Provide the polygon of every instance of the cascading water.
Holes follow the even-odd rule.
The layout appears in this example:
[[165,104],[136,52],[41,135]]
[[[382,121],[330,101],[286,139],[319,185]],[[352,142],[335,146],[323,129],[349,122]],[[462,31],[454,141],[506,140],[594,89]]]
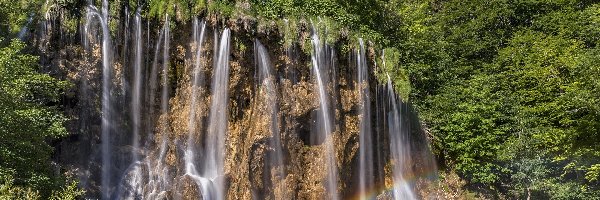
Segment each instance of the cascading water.
[[[156,96],[155,98],[158,81],[158,65],[161,45],[164,38],[164,28],[159,31],[158,41],[156,43],[154,50],[154,54],[152,62],[152,66],[150,71],[149,84],[148,90],[145,92],[147,93],[149,102],[148,101],[148,106],[152,108],[153,109],[148,109],[148,115],[150,116],[154,116],[154,109],[156,101]],[[150,131],[152,130],[151,128]]]
[[[169,46],[170,40],[170,27],[169,18],[167,14],[165,21],[164,28],[164,39],[163,52],[162,78],[161,105],[161,113],[164,114],[169,111],[169,101],[168,103],[169,97],[169,52],[170,44]],[[168,131],[168,127],[163,125],[163,132]]]
[[330,116],[330,109],[328,97],[326,89],[326,83],[323,79],[322,73],[325,71],[321,68],[326,67],[325,64],[328,60],[326,54],[328,50],[327,46],[322,44],[315,29],[312,38],[313,49],[311,57],[313,66],[312,66],[315,76],[316,88],[314,89],[318,91],[318,98],[320,109],[319,117],[321,122],[322,127],[319,131],[319,140],[324,139],[323,146],[325,154],[325,163],[327,172],[326,185],[327,193],[328,193],[327,197],[331,199],[338,199],[337,188],[337,168],[336,155],[333,142],[332,128],[331,124],[333,120]]
[[159,146],[158,158],[155,165],[149,167],[153,184],[153,190],[149,196],[152,198],[156,198],[164,196],[167,188],[170,184],[170,176],[168,168],[165,164],[165,159],[169,142],[168,133],[170,130],[168,121],[169,103],[169,54],[170,26],[168,14],[165,18],[164,31],[163,29],[164,36],[163,45],[162,74],[161,81],[162,83],[160,107],[161,112],[161,116],[158,123],[161,136],[158,142]]
[[[377,185],[383,185],[385,180],[385,175],[384,166],[386,163],[386,158],[384,149],[385,144],[386,132],[385,132],[387,123],[386,122],[385,117],[387,114],[385,107],[387,102],[385,97],[382,95],[386,93],[384,84],[377,84],[375,88],[375,95],[374,93],[375,105],[374,113],[375,123],[374,127],[375,135],[375,157],[376,161],[374,162],[376,165],[374,169],[375,183]],[[382,50],[381,53],[381,58],[380,56],[382,66],[385,67],[385,50]],[[374,67],[375,74],[382,73],[378,67],[377,62],[376,61]]]
[[197,170],[195,164],[195,157],[197,154],[195,146],[196,146],[196,142],[195,137],[197,130],[197,123],[196,112],[197,100],[199,96],[204,94],[198,94],[203,82],[204,77],[202,72],[201,59],[203,58],[202,54],[203,48],[203,44],[206,24],[203,22],[199,23],[197,17],[193,23],[193,31],[194,45],[196,49],[195,56],[195,60],[194,65],[192,70],[191,87],[192,92],[190,98],[190,111],[188,127],[188,135],[185,154],[184,158],[185,162],[185,173],[197,179],[200,175]]
[[193,34],[195,50],[195,60],[192,72],[192,76],[190,88],[192,90],[190,98],[190,111],[188,127],[188,135],[185,154],[184,156],[185,166],[185,174],[191,177],[204,192],[201,194],[206,196],[210,194],[210,189],[202,189],[208,187],[211,183],[211,181],[201,176],[196,167],[195,157],[199,154],[196,151],[196,142],[195,137],[197,130],[197,123],[196,112],[197,100],[199,96],[203,96],[203,94],[198,94],[204,80],[202,69],[202,59],[203,45],[206,25],[205,22],[198,23],[198,19],[195,19],[193,25]]
[[135,36],[134,38],[135,44],[134,73],[134,78],[132,96],[132,119],[133,125],[132,132],[132,149],[133,147],[132,156],[132,162],[134,167],[133,176],[130,181],[131,181],[134,188],[132,188],[130,193],[133,198],[140,195],[143,191],[141,186],[142,178],[140,164],[140,133],[142,124],[141,123],[142,95],[142,80],[143,76],[142,72],[143,68],[142,63],[142,43],[143,45],[142,36],[142,31],[141,29],[142,23],[140,14],[138,9],[135,15],[135,28],[134,32]]
[[220,39],[218,51],[215,48],[215,52],[218,52],[214,68],[213,76],[212,91],[208,130],[203,149],[205,154],[203,162],[204,164],[201,175],[209,181],[203,181],[202,188],[202,194],[204,199],[223,199],[225,195],[224,186],[224,174],[225,138],[228,132],[228,92],[229,74],[230,30],[227,28],[224,29]]
[[365,50],[363,40],[359,38],[359,49],[356,57],[357,69],[357,89],[360,97],[359,110],[360,115],[359,134],[359,191],[361,195],[360,199],[366,199],[367,191],[372,187],[374,187],[374,172],[373,165],[375,161],[373,158],[373,148],[371,126],[371,111],[370,104],[368,68],[366,60]]
[[143,68],[142,63],[142,42],[143,44],[141,33],[142,35],[141,25],[142,21],[139,12],[136,12],[135,19],[135,28],[134,32],[135,36],[134,40],[135,42],[134,74],[134,78],[132,95],[131,99],[132,115],[132,145],[133,149],[132,156],[134,162],[139,161],[140,140],[141,118],[142,84],[142,80],[143,76],[142,72]]
[[409,182],[404,178],[405,174],[408,171],[407,167],[409,162],[410,151],[410,147],[408,142],[407,131],[404,126],[402,128],[403,123],[401,113],[401,100],[397,99],[393,87],[390,77],[388,76],[387,88],[388,92],[388,101],[390,110],[388,114],[388,127],[390,142],[390,152],[392,165],[393,179],[394,184],[393,187],[393,195],[396,200],[417,199]]
[[134,17],[133,44],[134,44],[133,55],[133,70],[131,94],[131,129],[132,133],[131,138],[131,162],[125,173],[119,182],[116,194],[116,198],[121,199],[138,199],[142,197],[143,191],[142,161],[140,159],[142,151],[140,144],[140,136],[142,129],[142,103],[144,98],[142,94],[143,75],[143,70],[144,66],[142,63],[143,54],[142,27],[142,22],[139,8]]
[[[121,58],[123,63],[130,63],[130,59],[128,55],[130,55],[130,29],[130,16],[128,7],[125,7],[124,14],[124,23],[122,36],[123,40],[120,42],[122,43]],[[120,101],[115,103],[115,109],[119,109],[123,111],[127,110],[127,104],[124,102],[128,102],[127,97],[130,90],[130,84],[127,78],[127,70],[120,70],[118,75],[120,84],[120,92],[122,97]],[[126,113],[118,113],[119,117],[124,117]],[[120,129],[118,129],[114,132],[117,134],[121,134]],[[121,105],[117,107],[116,105]]]
[[33,16],[29,16],[27,21],[20,30],[17,36],[20,40],[24,40],[27,33],[29,29],[28,28],[31,23],[33,19]]
[[[303,53],[304,44],[292,42],[283,49],[263,45],[260,41],[271,40],[270,35],[254,38],[254,70],[250,63],[252,51],[245,51],[249,35],[239,34],[240,38],[232,38],[230,30],[226,28],[220,33],[215,29],[213,41],[206,33],[212,27],[198,18],[193,21],[191,34],[179,32],[185,28],[171,30],[168,15],[162,28],[147,24],[147,38],[143,38],[141,10],[131,14],[131,25],[119,26],[129,30],[118,30],[114,42],[124,42],[113,47],[108,25],[108,2],[104,0],[101,11],[89,4],[81,43],[89,56],[84,62],[95,64],[95,43],[100,35],[93,33],[102,30],[102,83],[97,85],[93,79],[81,81],[80,88],[90,88],[89,94],[81,90],[81,98],[94,95],[94,89],[101,91],[100,155],[101,165],[93,161],[88,164],[90,173],[84,187],[101,187],[91,198],[114,199],[199,199],[247,199],[249,195],[274,199],[315,198],[330,199],[347,198],[358,193],[357,199],[374,199],[367,195],[379,192],[384,185],[389,187],[383,165],[390,163],[393,183],[393,197],[397,199],[417,199],[416,186],[405,177],[413,179],[419,159],[415,158],[422,143],[413,143],[418,134],[408,132],[406,125],[408,107],[399,99],[388,79],[387,87],[373,84],[378,71],[369,69],[366,44],[359,38],[359,47],[348,57],[340,55],[340,60],[349,59],[349,65],[339,64],[335,50],[321,39],[315,27],[311,38],[312,50],[308,58]],[[93,116],[90,120],[78,122],[82,132],[94,132]],[[80,113],[93,112],[95,100],[89,100],[89,108],[81,108]],[[110,95],[120,95],[118,89],[122,90],[124,100],[118,100]],[[131,82],[131,86],[117,88],[117,84]],[[286,32],[293,32],[286,19]],[[113,54],[113,48],[124,49],[117,54]],[[212,52],[205,46],[212,43],[214,47]],[[122,72],[124,76],[115,76],[113,71]],[[254,78],[247,75],[256,71]],[[89,69],[89,74],[93,74],[95,69]],[[126,10],[124,20],[130,14]],[[119,39],[120,35],[131,38]],[[180,41],[187,38],[192,41]]]
[[271,149],[273,147],[273,154],[268,158],[269,166],[275,169],[271,171],[274,183],[274,195],[276,199],[287,199],[285,179],[286,175],[285,169],[285,165],[283,161],[283,149],[281,141],[281,134],[278,121],[278,117],[277,96],[275,78],[272,65],[266,48],[261,44],[259,40],[255,40],[255,44],[254,53],[257,66],[258,75],[256,84],[257,95],[261,104],[264,105],[264,110],[268,120],[268,128],[267,130],[272,136],[269,141]]
[[[167,14],[165,21],[164,28],[164,37],[162,67],[162,71],[161,69],[162,74],[161,79],[162,79],[161,100],[161,105],[160,107],[161,113],[164,117],[169,111],[169,59],[170,27],[169,18]],[[169,129],[168,124],[166,119],[160,119],[159,119],[163,125],[161,125],[161,131],[162,135],[160,143],[160,147],[159,166],[163,162],[166,151],[168,141],[168,137],[167,137]]]
[[102,179],[101,190],[103,199],[109,199],[111,191],[111,165],[112,167],[111,158],[111,144],[110,137],[112,126],[112,120],[113,118],[111,104],[112,106],[111,94],[110,94],[112,79],[112,51],[110,43],[111,39],[108,27],[108,0],[102,0],[102,9],[101,14],[97,8],[90,3],[88,7],[88,11],[87,13],[89,16],[85,26],[88,28],[94,15],[100,23],[102,31],[102,61],[103,65],[102,74],[102,120],[101,124],[102,158],[102,170],[101,175]]

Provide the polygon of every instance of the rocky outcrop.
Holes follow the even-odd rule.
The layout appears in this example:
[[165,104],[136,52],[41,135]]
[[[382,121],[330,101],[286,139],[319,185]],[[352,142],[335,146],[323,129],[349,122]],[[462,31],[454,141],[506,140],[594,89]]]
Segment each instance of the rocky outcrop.
[[[304,42],[287,47],[280,45],[281,37],[276,30],[268,34],[255,32],[252,21],[230,20],[223,23],[233,31],[231,43],[228,111],[228,125],[225,146],[224,181],[227,199],[320,199],[328,194],[325,188],[326,174],[323,138],[315,137],[315,130],[320,129],[315,117],[320,110],[310,58],[300,47]],[[132,170],[131,152],[143,155],[147,160],[161,156],[161,141],[167,141],[163,161],[166,170],[154,172],[167,177],[168,185],[153,198],[182,199],[197,199],[203,195],[198,181],[185,172],[184,157],[187,137],[199,138],[193,145],[202,146],[206,134],[211,98],[211,78],[213,74],[214,45],[213,32],[224,22],[213,19],[207,24],[212,25],[207,31],[200,73],[206,78],[199,87],[191,87],[195,47],[190,23],[178,22],[172,31],[170,60],[153,60],[156,27],[145,31],[143,37],[151,39],[144,48],[145,84],[150,74],[150,68],[153,63],[169,62],[169,112],[159,113],[159,93],[145,86],[142,143],[145,149],[134,149],[129,134],[131,129],[130,110],[130,82],[132,78],[131,53],[127,46],[133,44],[124,35],[117,35],[115,49],[113,96],[118,113],[111,143],[114,148],[113,186],[115,195]],[[100,52],[98,42],[92,39],[89,51],[85,51],[77,41],[54,50],[42,52],[45,57],[44,64],[48,69],[73,82],[75,86],[65,98],[65,111],[72,119],[67,126],[74,135],[57,143],[55,159],[67,171],[80,177],[82,187],[87,189],[89,197],[98,197],[100,165],[99,144],[100,121]],[[325,87],[330,96],[334,124],[332,137],[335,151],[335,166],[338,170],[338,192],[342,198],[351,198],[357,195],[359,134],[360,115],[357,111],[360,99],[352,53],[337,53],[331,58],[336,65],[325,74],[333,80]],[[386,128],[374,127],[373,132],[375,153],[378,160],[373,161],[377,171],[374,192],[378,193],[392,187],[388,138],[384,133]],[[275,90],[268,91],[258,86],[256,62],[252,47],[256,37],[268,47],[274,74],[270,79],[274,82]],[[415,156],[424,159],[414,159],[412,165],[415,179],[435,168],[417,124],[413,129]],[[284,165],[268,162],[274,155],[277,147],[273,145],[273,134],[280,134]],[[305,23],[298,34],[299,40],[308,40],[308,28]],[[197,104],[192,111],[190,96],[194,89],[198,95]],[[378,94],[378,81],[372,78],[370,82],[372,94]],[[374,66],[375,50],[369,47],[368,58],[370,66]],[[195,115],[194,135],[190,135],[189,114]],[[269,103],[276,102],[276,118],[270,116]],[[371,95],[372,107],[382,106],[378,103],[377,95]],[[409,112],[405,116],[410,117],[418,123],[418,119]],[[144,174],[154,166],[145,167],[141,170]],[[369,77],[374,77],[375,68],[371,68]],[[94,37],[77,33],[78,37]],[[273,126],[277,126],[278,133],[272,131]],[[338,47],[346,41],[339,41]],[[148,185],[142,190],[150,190]]]

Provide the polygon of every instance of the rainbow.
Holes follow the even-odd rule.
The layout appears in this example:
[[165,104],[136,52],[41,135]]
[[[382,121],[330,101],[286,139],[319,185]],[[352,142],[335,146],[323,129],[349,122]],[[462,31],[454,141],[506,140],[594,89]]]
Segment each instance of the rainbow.
[[408,184],[412,187],[414,187],[418,180],[426,179],[430,181],[434,181],[437,180],[438,176],[437,170],[425,170],[424,173],[416,174],[410,174],[406,177],[404,181],[400,183],[394,183],[390,185],[386,186],[386,184],[378,184],[374,186],[376,187],[367,188],[367,190],[364,194],[357,190],[354,194],[349,197],[344,199],[352,200],[369,199],[376,199],[378,195],[386,193],[393,194],[394,189],[397,184]]

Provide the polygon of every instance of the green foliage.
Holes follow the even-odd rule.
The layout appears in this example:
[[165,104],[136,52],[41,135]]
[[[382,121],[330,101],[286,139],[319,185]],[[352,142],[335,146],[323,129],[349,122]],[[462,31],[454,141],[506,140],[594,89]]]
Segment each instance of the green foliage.
[[283,44],[284,48],[288,48],[298,41],[298,36],[299,38],[298,31],[298,21],[295,19],[287,19],[284,21],[278,21],[278,29],[282,35],[283,39]]
[[32,2],[24,0],[2,0],[0,3],[0,36],[7,36],[16,34],[26,23],[29,17],[36,13],[38,8],[41,7],[43,2],[37,1]]
[[206,0],[150,0],[148,3],[147,16],[160,19],[164,19],[165,15],[174,16],[174,19],[185,22],[196,16],[203,14],[210,14],[219,16],[225,18],[230,18],[241,12],[237,6],[235,1],[221,0],[208,1]]
[[600,164],[593,164],[595,165],[591,165],[587,170],[585,179],[586,178],[589,182],[598,181],[600,176]]
[[35,191],[30,188],[24,188],[13,185],[13,181],[11,176],[4,176],[1,183],[0,184],[0,199],[4,200],[17,199],[32,200],[41,198],[39,192]]
[[[29,187],[22,187],[14,185],[12,177],[8,176],[4,177],[0,183],[0,200],[18,199],[35,200],[42,199],[38,191],[34,190]],[[80,198],[85,192],[77,188],[77,181],[71,181],[70,183],[64,186],[59,190],[52,191],[52,195],[47,199],[54,200],[75,200]]]
[[252,0],[251,3],[253,4],[252,9],[257,16],[261,16],[270,19],[276,19],[286,17],[298,17],[297,14],[299,13],[297,3],[297,1],[293,0],[275,0],[271,1],[257,0]]
[[213,1],[208,4],[208,8],[207,9],[209,13],[222,16],[223,17],[228,18],[232,17],[235,13],[236,9],[235,7],[235,3],[229,1],[219,0],[215,1]]
[[[286,48],[297,42],[307,54],[311,51],[310,37],[300,42],[299,31],[314,25],[322,40],[341,48],[341,55],[349,51],[359,37],[371,42],[386,54],[377,58],[379,79],[386,79],[388,74],[403,98],[414,102],[433,137],[434,151],[447,169],[454,170],[468,182],[467,187],[477,187],[515,199],[583,199],[600,196],[600,66],[600,3],[587,0],[474,0],[470,1],[380,0],[351,1],[335,0],[151,0],[146,2],[129,0],[111,1],[111,16],[118,16],[124,5],[132,9],[142,6],[145,17],[163,20],[167,14],[172,19],[185,22],[195,16],[206,16],[220,20],[235,18],[256,19],[259,29],[277,29],[283,36],[282,43]],[[48,171],[48,161],[51,149],[44,141],[64,136],[63,117],[54,105],[66,83],[35,72],[35,57],[19,53],[24,46],[16,41],[0,50],[0,136],[10,142],[0,146],[0,176],[12,176],[17,187],[38,189],[52,185],[55,179]],[[23,26],[30,13],[51,11],[80,6],[82,1],[64,0],[50,2],[44,6],[42,1],[9,0],[0,2],[0,34],[12,35]],[[19,189],[18,195],[29,195],[29,189]],[[115,17],[110,26],[116,28],[119,19]],[[235,43],[240,51],[246,49],[242,43]],[[69,28],[76,24],[67,19]],[[340,39],[350,43],[339,45]],[[73,186],[69,193],[77,194]]]
[[396,87],[396,90],[401,97],[402,97],[404,101],[407,101],[409,98],[411,90],[410,82],[408,77],[408,73],[405,66],[400,66],[400,53],[397,49],[393,48],[387,48],[382,51],[382,56],[376,61],[381,64],[379,64],[380,70],[385,73],[378,72],[378,80],[386,80],[388,75],[392,82]]
[[34,190],[52,189],[57,179],[52,174],[50,163],[50,157],[53,150],[45,140],[66,136],[67,132],[63,125],[66,119],[55,106],[48,106],[60,100],[61,91],[70,86],[68,82],[56,80],[48,75],[37,73],[37,57],[21,53],[24,45],[14,39],[8,46],[0,47],[0,138],[3,138],[0,147],[0,177],[13,177],[15,185],[30,187]]
[[[361,37],[366,40],[377,42],[382,45],[385,39],[379,30],[381,14],[380,8],[385,2],[376,0],[362,1],[314,0],[278,0],[274,1],[252,0],[250,8],[253,15],[262,20],[279,21],[285,19],[307,19],[318,25],[327,27],[326,41],[331,44],[343,37],[354,38]],[[348,28],[351,33],[346,33],[349,31],[343,28]],[[323,30],[323,28],[317,28]]]
[[[177,15],[175,14],[179,12],[188,14],[189,12],[188,6],[192,3],[191,1],[179,0],[151,0],[148,2],[149,6],[149,16],[156,16],[162,19],[164,19],[165,14],[166,15],[175,16]],[[190,16],[188,15],[190,14],[186,15],[184,16]]]
[[[401,52],[408,47],[406,55],[400,59],[406,63],[411,82],[413,99],[434,136],[434,151],[445,160],[447,166],[456,170],[474,186],[491,187],[494,192],[506,191],[510,198],[559,199],[584,199],[588,197],[599,197],[597,176],[600,159],[599,114],[598,67],[598,5],[587,1],[446,1],[429,4],[425,10],[403,8],[418,8],[419,3],[407,3],[399,8],[420,23],[402,26],[409,34],[400,47]],[[432,11],[436,12],[425,16],[421,14]]]
[[74,200],[78,199],[83,195],[85,194],[85,191],[78,189],[77,185],[77,181],[72,181],[66,185],[63,186],[60,191],[53,191],[52,194],[49,199],[52,200]]

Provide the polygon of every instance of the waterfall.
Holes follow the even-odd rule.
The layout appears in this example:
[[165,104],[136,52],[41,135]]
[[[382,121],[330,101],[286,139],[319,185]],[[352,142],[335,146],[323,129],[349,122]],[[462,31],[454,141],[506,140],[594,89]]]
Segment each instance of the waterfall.
[[[160,44],[161,44],[164,37],[164,28],[159,31],[158,41],[157,41],[154,49],[154,53],[151,70],[150,69],[149,86],[147,92],[149,103],[148,101],[148,106],[150,107],[148,114],[150,116],[154,116],[154,109],[156,101],[156,90],[158,83],[158,61],[160,53]],[[151,131],[153,129],[150,129],[150,133]],[[153,127],[153,123],[151,127]]]
[[102,61],[103,65],[102,72],[102,109],[101,136],[102,168],[101,176],[102,178],[101,182],[102,199],[109,199],[111,191],[111,165],[112,167],[111,158],[111,143],[110,139],[112,126],[112,120],[113,118],[111,104],[112,106],[112,101],[110,92],[112,79],[112,51],[110,41],[110,33],[108,27],[108,0],[102,0],[102,12],[98,12],[97,8],[90,3],[87,10],[88,17],[89,21],[87,21],[85,26],[88,27],[94,15],[100,23],[102,30]]
[[[420,165],[428,156],[417,130],[411,132],[408,122],[417,122],[419,117],[407,115],[411,108],[395,93],[390,77],[384,84],[378,84],[376,75],[382,71],[371,68],[365,41],[360,38],[355,49],[343,49],[339,60],[350,62],[339,64],[335,46],[330,46],[314,26],[310,37],[311,45],[294,42],[280,48],[270,34],[254,36],[246,29],[235,29],[242,37],[234,38],[230,29],[225,28],[221,31],[199,18],[193,19],[189,33],[185,23],[175,23],[173,30],[168,14],[156,28],[144,21],[139,8],[135,13],[126,10],[124,20],[131,13],[131,22],[119,27],[131,28],[114,34],[128,38],[112,40],[108,22],[108,0],[103,0],[101,11],[90,3],[81,35],[85,63],[94,64],[99,56],[95,49],[102,33],[101,57],[102,68],[100,81],[83,78],[101,72],[97,69],[82,68],[86,73],[79,82],[81,100],[77,108],[79,129],[91,143],[99,136],[100,144],[91,152],[89,169],[83,169],[81,183],[91,191],[88,197],[106,199],[162,199],[167,198],[240,199],[261,197],[275,199],[313,198],[332,199],[374,199],[379,194],[393,195],[395,199],[419,199],[413,178],[431,171]],[[306,32],[298,32],[284,19],[286,34],[296,34],[304,39]],[[383,187],[390,179],[394,181],[391,192],[383,192]],[[92,123],[96,116],[102,119],[100,127]],[[253,43],[248,38],[254,37],[254,50],[246,48]],[[118,86],[119,81],[131,83],[131,87],[124,85]],[[147,23],[147,32],[143,32],[143,23]],[[128,72],[120,77],[114,72]],[[389,171],[383,168],[387,163],[391,167]],[[124,100],[118,99],[122,89]],[[310,57],[303,52],[310,48]],[[214,29],[214,40],[209,36]]]
[[322,124],[322,128],[319,132],[319,138],[324,140],[323,147],[325,151],[326,170],[327,176],[326,187],[329,199],[338,199],[337,188],[337,168],[333,137],[331,124],[333,120],[330,116],[330,110],[328,96],[326,90],[326,84],[323,79],[322,74],[324,71],[323,67],[328,60],[326,54],[328,50],[327,46],[322,44],[315,29],[312,38],[313,49],[311,58],[316,81],[316,89],[318,92],[318,98],[320,109],[319,117]]
[[218,51],[216,48],[214,52],[218,52],[217,57],[216,64],[213,68],[213,73],[212,94],[209,118],[208,130],[206,138],[204,151],[206,155],[204,160],[204,164],[202,176],[210,180],[213,184],[202,184],[203,199],[223,199],[225,194],[224,188],[223,175],[225,149],[225,138],[228,132],[228,112],[229,69],[230,35],[230,30],[225,28],[221,36]]
[[17,36],[20,40],[24,40],[26,35],[27,34],[29,29],[28,28],[31,23],[33,19],[33,15],[30,15],[28,18],[27,22],[26,22],[20,30]]
[[362,39],[359,39],[359,47],[356,59],[358,74],[356,87],[360,96],[359,111],[360,115],[359,134],[359,191],[361,195],[361,199],[366,199],[367,190],[374,186],[374,175],[373,165],[375,161],[373,158],[373,148],[371,126],[371,119],[369,87],[368,67],[366,62],[366,58],[364,44]]
[[[128,55],[130,55],[130,46],[129,48],[130,34],[129,30],[130,28],[130,19],[128,7],[125,7],[124,14],[124,24],[122,36],[123,38],[122,43],[121,60],[122,63],[130,63],[130,59]],[[128,92],[130,92],[129,80],[127,78],[127,72],[124,68],[120,70],[120,93],[122,98],[119,102],[115,103],[121,106],[114,109],[120,109],[121,113],[122,112],[127,110],[126,105]],[[116,134],[122,134],[121,129],[117,129]],[[121,115],[125,116],[125,112],[118,116],[121,117]]]
[[[160,48],[163,43],[165,28],[160,29],[154,49],[154,53],[148,79],[149,84],[145,91],[145,95],[148,102],[146,102],[147,110],[145,114],[149,117],[145,117],[148,121],[147,129],[146,129],[148,136],[148,140],[154,139],[154,126],[156,125],[154,115],[155,106],[156,99],[155,99],[157,84],[158,86],[158,65],[160,52]],[[136,171],[145,168],[147,172],[146,182],[138,181],[140,180],[131,179],[126,183],[129,187],[144,188],[144,191],[139,193],[131,192],[125,196],[120,196],[124,199],[132,199],[125,197],[130,197],[132,194],[144,197],[150,196],[156,193],[157,177],[158,175],[151,166],[154,166],[152,158],[147,157],[136,164],[135,162],[132,170]],[[147,44],[150,45],[150,38],[148,36],[147,40]],[[144,149],[144,152],[149,151],[148,149]],[[152,155],[147,153],[146,152],[146,156]],[[147,183],[147,188],[144,187]],[[148,35],[150,35],[149,31]]]
[[165,165],[164,161],[166,156],[168,146],[169,128],[168,116],[169,108],[169,69],[169,53],[170,33],[170,29],[169,16],[166,14],[164,28],[163,52],[162,75],[161,79],[162,84],[161,97],[161,104],[160,108],[161,112],[161,116],[159,119],[159,123],[161,133],[160,140],[159,155],[156,166],[156,170],[154,170],[157,174],[158,177],[157,182],[158,188],[157,186],[158,191],[164,192],[169,184],[170,186],[169,177],[169,173],[168,169]]
[[390,152],[392,161],[393,183],[394,181],[393,191],[393,195],[396,200],[417,199],[411,186],[404,177],[408,169],[410,156],[411,154],[408,139],[408,132],[405,126],[403,128],[403,120],[401,117],[401,100],[396,99],[396,93],[394,92],[393,85],[388,74],[387,88],[388,92],[388,101],[390,109],[391,109],[388,114],[388,121],[390,144]]
[[[386,134],[386,123],[385,116],[387,115],[386,108],[386,98],[382,95],[386,93],[385,84],[377,84],[375,90],[375,106],[374,113],[375,123],[374,127],[375,133],[375,160],[376,168],[374,169],[375,183],[377,185],[384,185],[385,178],[386,174],[384,169],[386,164],[385,157],[386,152],[384,150]],[[385,66],[385,50],[382,50],[381,53],[381,58],[380,56],[382,66]],[[376,61],[374,67],[375,74],[382,73],[381,68],[378,68]]]
[[155,97],[158,75],[158,60],[161,43],[163,52],[161,75],[161,87],[160,113],[156,123],[150,123],[150,127],[158,126],[159,134],[153,134],[151,127],[149,133],[149,138],[153,140],[158,147],[157,158],[151,157],[152,154],[147,154],[145,160],[136,166],[133,170],[142,170],[139,168],[145,168],[147,171],[147,182],[131,183],[136,187],[142,187],[144,191],[141,195],[144,198],[151,199],[164,198],[167,194],[167,190],[171,183],[172,178],[168,167],[165,163],[168,145],[169,129],[169,119],[168,115],[169,107],[169,81],[168,77],[169,61],[170,25],[168,16],[167,14],[162,30],[160,31],[158,40],[156,44],[154,59],[150,75],[150,85],[148,90],[149,100],[149,118],[151,122],[154,115]]
[[[141,28],[142,22],[139,10],[139,8],[135,15],[134,46],[135,44],[134,55],[134,65],[133,84],[131,100],[131,105],[132,137],[132,163],[130,166],[133,175],[127,181],[127,197],[132,199],[142,194],[142,170],[140,167],[140,140],[142,99],[142,80],[143,76],[142,71],[143,70],[142,59],[143,54],[142,49],[143,42],[142,39],[142,32]],[[116,195],[124,196],[120,190]],[[121,185],[118,190],[125,189]]]
[[142,42],[141,17],[138,10],[135,16],[135,28],[134,32],[135,36],[134,40],[135,42],[134,74],[133,79],[134,79],[131,103],[132,117],[133,126],[132,131],[133,162],[139,161],[139,154],[140,146],[139,142],[140,138],[141,120],[142,82],[142,67],[143,69],[142,62]]
[[192,75],[190,89],[191,87],[190,106],[190,110],[188,128],[188,135],[185,154],[184,158],[185,162],[185,173],[193,177],[197,177],[200,175],[197,170],[195,164],[195,156],[197,155],[195,147],[195,136],[197,131],[196,126],[197,128],[196,109],[197,99],[199,95],[203,95],[198,93],[204,81],[201,64],[204,37],[206,25],[204,21],[199,24],[197,17],[193,23],[193,35],[195,50],[195,60],[194,65],[192,71]]
[[269,126],[267,131],[271,133],[272,136],[269,141],[270,147],[274,149],[274,153],[268,158],[269,166],[275,168],[274,173],[272,176],[276,183],[274,186],[274,195],[276,199],[287,199],[285,179],[286,175],[285,168],[286,167],[283,161],[283,149],[281,141],[281,133],[279,128],[278,117],[277,96],[276,79],[273,73],[273,68],[266,48],[256,38],[254,52],[258,74],[256,86],[257,98],[264,107],[265,108],[257,108],[267,112],[263,113],[267,116]]
[[[161,104],[161,112],[162,114],[166,114],[168,112],[169,108],[169,73],[169,51],[170,45],[169,47],[170,39],[170,27],[169,18],[167,14],[165,21],[164,28],[164,41],[163,50],[162,81]],[[163,127],[163,132],[169,131],[167,126]]]

